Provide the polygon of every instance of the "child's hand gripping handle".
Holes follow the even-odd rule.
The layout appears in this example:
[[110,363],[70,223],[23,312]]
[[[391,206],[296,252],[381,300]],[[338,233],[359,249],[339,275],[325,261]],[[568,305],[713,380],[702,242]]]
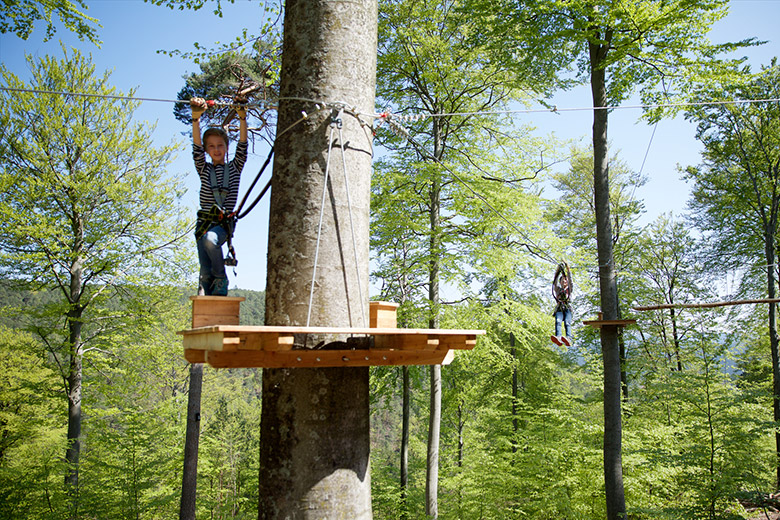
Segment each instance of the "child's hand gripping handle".
[[207,102],[203,98],[195,97],[190,99],[190,103],[192,110],[192,116],[193,120],[198,120],[206,110],[208,106]]

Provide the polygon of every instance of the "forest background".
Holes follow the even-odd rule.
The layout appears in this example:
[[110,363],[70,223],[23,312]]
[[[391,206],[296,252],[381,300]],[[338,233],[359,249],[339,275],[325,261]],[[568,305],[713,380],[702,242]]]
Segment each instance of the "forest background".
[[[590,122],[577,122],[575,113],[545,111],[503,119],[495,126],[513,137],[499,145],[509,152],[475,158],[465,184],[420,162],[407,162],[424,173],[418,180],[425,187],[436,174],[449,181],[444,305],[439,310],[444,326],[488,328],[489,338],[445,370],[442,428],[441,517],[462,518],[556,517],[603,518],[598,340],[589,330],[577,327],[575,348],[563,351],[549,344],[551,303],[547,287],[552,258],[568,257],[575,270],[578,319],[596,313],[593,218],[589,213],[588,146],[547,138],[541,117],[567,122],[551,126],[560,139],[587,134]],[[726,223],[666,215],[658,208],[681,210],[690,195],[674,166],[652,165],[656,155],[684,166],[716,163],[714,155],[700,156],[701,144],[679,137],[696,129],[680,117],[651,126],[634,126],[641,111],[615,111],[610,128],[626,140],[631,159],[612,148],[618,250],[626,314],[639,320],[638,328],[626,330],[625,470],[628,508],[636,518],[740,518],[745,514],[739,501],[775,490],[772,437],[771,380],[766,307],[631,314],[630,305],[767,295],[756,272],[766,268],[762,251],[749,243],[732,264],[714,255],[711,227]],[[156,293],[153,309],[127,308],[131,329],[101,329],[100,344],[85,356],[83,453],[79,511],[87,518],[169,518],[177,509],[188,373],[174,332],[187,326],[186,286],[191,286],[194,263],[184,244],[158,282],[171,289]],[[68,502],[62,489],[64,434],[62,385],[56,354],[47,349],[41,323],[56,297],[43,287],[7,286],[2,346],[2,491],[5,517],[58,518]],[[203,406],[199,514],[220,518],[256,518],[259,371],[207,371]],[[138,39],[154,42],[154,49],[186,48],[193,39],[192,26],[212,40],[227,41],[240,32],[234,21],[245,4],[226,4],[223,18],[176,11],[136,2],[97,3],[88,11],[107,26],[97,31],[106,46],[122,35],[131,55],[94,50],[95,76],[112,67],[109,83],[125,91],[138,84],[137,96],[173,97],[184,84],[183,73],[198,72],[191,59],[146,54],[107,23],[120,18],[127,29],[146,28]],[[413,411],[409,484],[405,491],[398,484],[400,371],[393,369],[374,369],[373,478],[375,517],[422,517],[427,409],[424,369],[411,369]],[[413,195],[392,189],[395,155],[415,154],[380,129],[376,189],[374,242],[376,295],[405,302],[401,315],[409,325],[424,320],[426,278],[411,266],[427,258],[416,244],[428,240],[423,228],[391,211],[393,203],[415,205]],[[263,208],[241,225],[248,232],[236,243],[243,260],[239,286],[250,287],[263,277]],[[36,32],[28,41],[0,35],[0,57],[6,70],[29,79],[20,50],[61,58],[71,43],[42,45]],[[760,32],[776,2],[734,2],[732,7],[752,13],[749,24],[730,24],[718,41],[771,36]],[[149,141],[159,148],[187,127],[159,112],[167,105],[147,102],[136,108],[133,121],[160,120]],[[190,170],[186,144],[178,143],[179,157],[165,166],[172,179]],[[771,61],[771,46],[743,49],[755,70]],[[467,192],[467,184],[503,210],[514,230]],[[380,63],[380,84],[390,105],[392,63]],[[590,104],[568,94],[559,94],[547,102],[563,108]],[[262,322],[262,303],[244,306],[243,323]],[[194,175],[183,182],[189,195],[178,199],[182,208],[193,208]],[[660,180],[665,201],[646,194],[645,186]],[[477,133],[453,136],[460,142],[486,139]],[[4,113],[13,112],[14,96],[4,95]],[[539,108],[527,94],[512,101]],[[250,173],[265,154],[260,143]],[[100,303],[115,311],[125,299]],[[75,46],[92,53],[92,43],[75,41]],[[212,22],[227,35],[211,38]],[[166,87],[162,70],[176,77]],[[188,65],[180,71],[169,65],[178,60]],[[5,264],[7,278],[21,278]],[[73,37],[61,29],[56,35],[66,41]],[[246,293],[254,303],[263,300],[257,293]],[[168,66],[150,71],[157,59]],[[688,178],[694,186],[699,178],[688,170]],[[425,217],[410,209],[406,217]],[[14,195],[8,185],[3,201]],[[541,130],[524,126],[532,120]]]

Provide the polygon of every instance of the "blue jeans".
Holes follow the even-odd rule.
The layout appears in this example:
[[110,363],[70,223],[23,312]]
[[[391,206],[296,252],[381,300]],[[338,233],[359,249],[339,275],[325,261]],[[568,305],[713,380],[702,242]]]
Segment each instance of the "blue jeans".
[[561,336],[560,332],[561,330],[561,323],[563,322],[565,329],[565,336],[568,337],[570,336],[570,328],[572,321],[572,312],[568,308],[563,310],[558,310],[554,313],[555,319],[555,336]]
[[208,230],[197,242],[197,247],[200,266],[200,283],[206,295],[210,295],[213,282],[218,278],[226,278],[222,245],[227,241],[227,233],[221,226],[215,225]]

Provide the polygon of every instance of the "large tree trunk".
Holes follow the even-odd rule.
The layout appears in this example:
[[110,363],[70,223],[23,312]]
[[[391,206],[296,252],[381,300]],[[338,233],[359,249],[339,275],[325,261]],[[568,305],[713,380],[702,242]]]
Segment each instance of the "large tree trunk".
[[183,470],[179,520],[195,520],[196,506],[197,474],[200,422],[200,411],[202,387],[203,365],[199,363],[192,363],[190,367],[190,379],[189,384]]
[[[624,518],[626,509],[622,473],[621,367],[617,326],[600,327],[600,332],[604,369],[604,465],[607,520],[616,520]],[[617,285],[615,275],[609,201],[608,150],[607,133],[608,111],[596,108],[594,112],[593,133],[594,165],[594,202],[596,217],[601,309],[604,320],[618,320]],[[607,47],[590,42],[591,85],[594,108],[607,106],[605,70],[601,66],[606,55]]]
[[[372,153],[371,132],[352,115],[332,109],[342,102],[364,114],[373,114],[376,60],[377,5],[375,1],[349,2],[329,0],[288,0],[285,7],[284,33],[279,112],[270,211],[266,305],[266,325],[363,326],[368,304],[368,235],[370,180]],[[369,456],[369,393],[367,368],[264,369],[263,380],[259,490],[259,519],[371,519]],[[314,336],[298,338],[308,348],[346,338]],[[317,275],[309,305],[315,261]],[[321,238],[317,238],[322,209]],[[327,150],[333,145],[330,162]],[[301,120],[304,110],[309,118]]]

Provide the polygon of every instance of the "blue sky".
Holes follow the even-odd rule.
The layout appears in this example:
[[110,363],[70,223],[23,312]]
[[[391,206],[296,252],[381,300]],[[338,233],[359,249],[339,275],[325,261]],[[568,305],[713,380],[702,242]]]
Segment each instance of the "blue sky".
[[[63,30],[58,31],[51,42],[42,42],[44,28],[39,26],[29,40],[23,41],[12,35],[0,35],[0,63],[26,80],[27,69],[23,54],[61,56],[60,41],[92,55],[97,71],[111,70],[111,83],[124,92],[137,87],[137,97],[174,99],[183,84],[182,76],[199,69],[194,62],[157,53],[159,49],[189,51],[195,41],[208,46],[216,41],[230,42],[246,27],[251,31],[262,22],[262,3],[257,1],[238,0],[233,4],[225,4],[223,18],[216,17],[208,7],[196,12],[172,10],[144,3],[140,0],[88,1],[88,14],[100,20],[101,47],[82,41]],[[684,212],[689,188],[678,178],[677,165],[698,164],[700,147],[694,137],[695,128],[681,118],[659,122],[651,141],[653,128],[638,120],[640,109],[615,110],[610,116],[609,133],[612,148],[634,171],[641,169],[649,178],[649,183],[636,194],[645,201],[648,222],[661,213],[673,212],[678,215]],[[731,41],[751,37],[770,41],[766,45],[745,51],[755,68],[780,55],[777,22],[780,18],[780,0],[732,0],[729,16],[715,26],[710,36],[714,42]],[[238,277],[229,272],[232,286],[258,290],[265,288],[265,274],[268,210],[267,200],[239,223],[235,243],[239,258]],[[194,209],[196,205],[197,181],[190,159],[189,138],[181,134],[188,129],[172,117],[173,104],[145,101],[135,114],[138,119],[157,123],[153,136],[157,145],[177,141],[181,152],[172,167],[172,172],[186,174],[189,191],[186,203]],[[586,111],[526,114],[518,116],[520,122],[535,125],[543,135],[552,132],[561,138],[578,139],[588,144],[593,113]],[[562,108],[582,108],[591,106],[588,86],[555,96],[551,102]],[[245,188],[254,177],[267,154],[267,148],[259,145],[250,154],[243,176]]]

